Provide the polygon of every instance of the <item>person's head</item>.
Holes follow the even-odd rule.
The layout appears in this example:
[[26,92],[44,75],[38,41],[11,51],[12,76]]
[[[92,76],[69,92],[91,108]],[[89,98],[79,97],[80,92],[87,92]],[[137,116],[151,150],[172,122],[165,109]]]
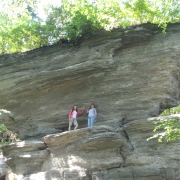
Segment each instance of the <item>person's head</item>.
[[95,108],[95,104],[93,102],[90,106],[90,108]]
[[72,109],[73,110],[74,110],[78,111],[78,109],[77,105],[74,105]]

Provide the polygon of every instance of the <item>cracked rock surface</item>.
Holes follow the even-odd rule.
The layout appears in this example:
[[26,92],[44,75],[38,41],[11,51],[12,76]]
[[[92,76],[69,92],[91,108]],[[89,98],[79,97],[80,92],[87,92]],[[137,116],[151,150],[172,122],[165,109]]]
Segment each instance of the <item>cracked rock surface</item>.
[[[40,138],[48,134],[66,131],[68,126],[68,113],[74,104],[77,104],[79,108],[83,107],[87,108],[93,101],[97,106],[98,115],[96,125],[110,125],[117,126],[134,120],[156,116],[165,108],[173,106],[177,104],[179,100],[179,71],[180,27],[178,24],[170,26],[165,37],[155,25],[148,24],[143,26],[130,28],[125,30],[117,29],[110,32],[100,32],[85,40],[77,47],[70,47],[66,44],[62,44],[41,48],[27,52],[25,56],[19,58],[16,54],[0,56],[0,107],[10,112],[10,113],[5,112],[0,115],[0,122],[4,123],[11,130],[17,132],[22,140],[27,139]],[[85,112],[84,114],[78,117],[79,128],[87,127],[87,116]]]
[[[12,172],[5,176],[11,180],[12,176],[16,179],[29,180],[48,180],[54,178],[60,180],[76,180],[80,179],[89,180],[94,180],[98,179],[107,180],[130,180],[138,179],[147,180],[160,180],[163,178],[167,180],[173,179],[178,180],[180,179],[179,172],[179,151],[180,143],[176,142],[172,143],[166,143],[158,144],[156,140],[146,142],[146,140],[152,133],[152,121],[146,121],[146,125],[140,121],[134,121],[127,124],[122,128],[114,128],[111,126],[106,125],[100,126],[95,126],[92,128],[84,128],[73,131],[47,135],[48,136],[43,137],[43,142],[26,141],[8,145],[3,148],[4,154],[7,158],[6,162],[12,171]],[[147,127],[141,132],[137,131],[133,132],[131,127],[137,128]],[[127,134],[130,138],[127,138]]]
[[[179,151],[179,142],[159,143],[155,140],[145,141],[151,136],[154,125],[148,119],[159,115],[165,109],[175,106],[180,103],[179,92],[180,72],[179,68],[180,62],[180,24],[169,25],[165,37],[156,25],[147,24],[140,26],[136,26],[125,29],[116,29],[109,32],[101,32],[87,38],[77,47],[71,47],[67,44],[59,44],[30,51],[21,57],[16,54],[0,55],[0,110],[0,122],[6,125],[8,129],[20,135],[21,142],[4,146],[3,151],[5,159],[1,161],[1,175],[10,180],[14,179],[33,180],[47,180],[51,179],[64,180],[82,179],[93,180],[165,180],[180,180]],[[68,114],[73,105],[77,104],[79,108],[83,107],[87,108],[93,101],[96,105],[98,116],[93,129],[87,129],[87,117],[86,112],[78,117],[79,129],[75,131],[67,132],[68,124]]]

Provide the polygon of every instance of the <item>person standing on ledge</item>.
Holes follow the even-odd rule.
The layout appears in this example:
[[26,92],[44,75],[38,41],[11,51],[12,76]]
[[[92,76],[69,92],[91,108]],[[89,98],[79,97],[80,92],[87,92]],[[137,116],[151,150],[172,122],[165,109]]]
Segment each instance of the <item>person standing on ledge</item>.
[[71,131],[71,127],[73,123],[75,127],[74,126],[74,130],[76,130],[78,126],[77,117],[78,114],[82,114],[83,113],[85,108],[83,107],[81,111],[78,111],[77,105],[74,105],[72,109],[70,110],[69,115],[69,126],[68,130]]
[[87,110],[88,116],[88,127],[93,127],[95,120],[97,116],[97,113],[94,103],[92,103]]

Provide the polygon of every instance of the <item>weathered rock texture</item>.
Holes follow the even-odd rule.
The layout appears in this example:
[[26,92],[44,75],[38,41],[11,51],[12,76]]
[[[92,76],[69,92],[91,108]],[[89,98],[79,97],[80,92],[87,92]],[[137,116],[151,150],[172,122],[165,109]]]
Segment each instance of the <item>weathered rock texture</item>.
[[17,174],[30,174],[33,172],[38,172],[41,170],[41,166],[44,161],[48,156],[49,154],[49,150],[48,152],[47,147],[43,142],[35,141],[24,141],[20,142],[17,142],[16,144],[4,146],[3,148],[4,152],[4,156],[6,156],[6,163],[10,168],[11,166],[11,170]]
[[[60,44],[31,51],[24,56],[18,56],[18,54],[0,56],[0,108],[8,111],[0,110],[0,122],[5,124],[9,129],[18,133],[21,139],[25,141],[25,146],[20,147],[16,144],[3,147],[4,154],[7,158],[7,162],[13,173],[8,173],[7,178],[19,178],[28,180],[39,179],[84,179],[141,180],[180,179],[179,160],[179,150],[180,145],[176,142],[159,144],[154,140],[147,142],[147,138],[152,135],[153,126],[151,121],[146,120],[150,117],[156,116],[164,109],[177,105],[179,101],[179,93],[180,33],[180,24],[172,25],[167,29],[167,33],[165,37],[156,26],[148,24],[141,26],[133,27],[125,30],[117,29],[110,32],[102,32],[86,39],[77,47],[70,47],[66,44]],[[92,101],[97,105],[98,117],[94,129],[87,129],[87,118],[85,113],[78,118],[79,128],[83,128],[76,131],[66,132],[68,125],[68,112],[74,103],[81,107],[87,107]],[[43,137],[44,142],[34,141]]]
[[1,151],[0,156],[0,178],[1,180],[5,179],[5,176],[10,173],[11,173],[11,170],[7,165],[5,161],[5,157],[4,159],[3,155]]

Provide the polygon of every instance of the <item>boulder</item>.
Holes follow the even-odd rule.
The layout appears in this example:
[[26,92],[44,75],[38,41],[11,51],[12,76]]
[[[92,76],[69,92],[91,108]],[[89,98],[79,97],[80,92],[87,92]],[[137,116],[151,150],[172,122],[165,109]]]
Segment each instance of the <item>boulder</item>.
[[[41,169],[42,164],[49,154],[49,152],[45,143],[41,141],[23,141],[19,142],[13,143],[3,146],[2,151],[3,149],[3,154],[6,158],[6,163],[10,168],[12,172],[16,175],[17,174],[21,174],[25,175],[27,174],[38,173]],[[14,176],[11,172],[10,176]]]
[[5,178],[5,176],[13,171],[11,171],[11,170],[7,165],[5,161],[5,159],[1,151],[0,154],[0,180],[6,179]]

